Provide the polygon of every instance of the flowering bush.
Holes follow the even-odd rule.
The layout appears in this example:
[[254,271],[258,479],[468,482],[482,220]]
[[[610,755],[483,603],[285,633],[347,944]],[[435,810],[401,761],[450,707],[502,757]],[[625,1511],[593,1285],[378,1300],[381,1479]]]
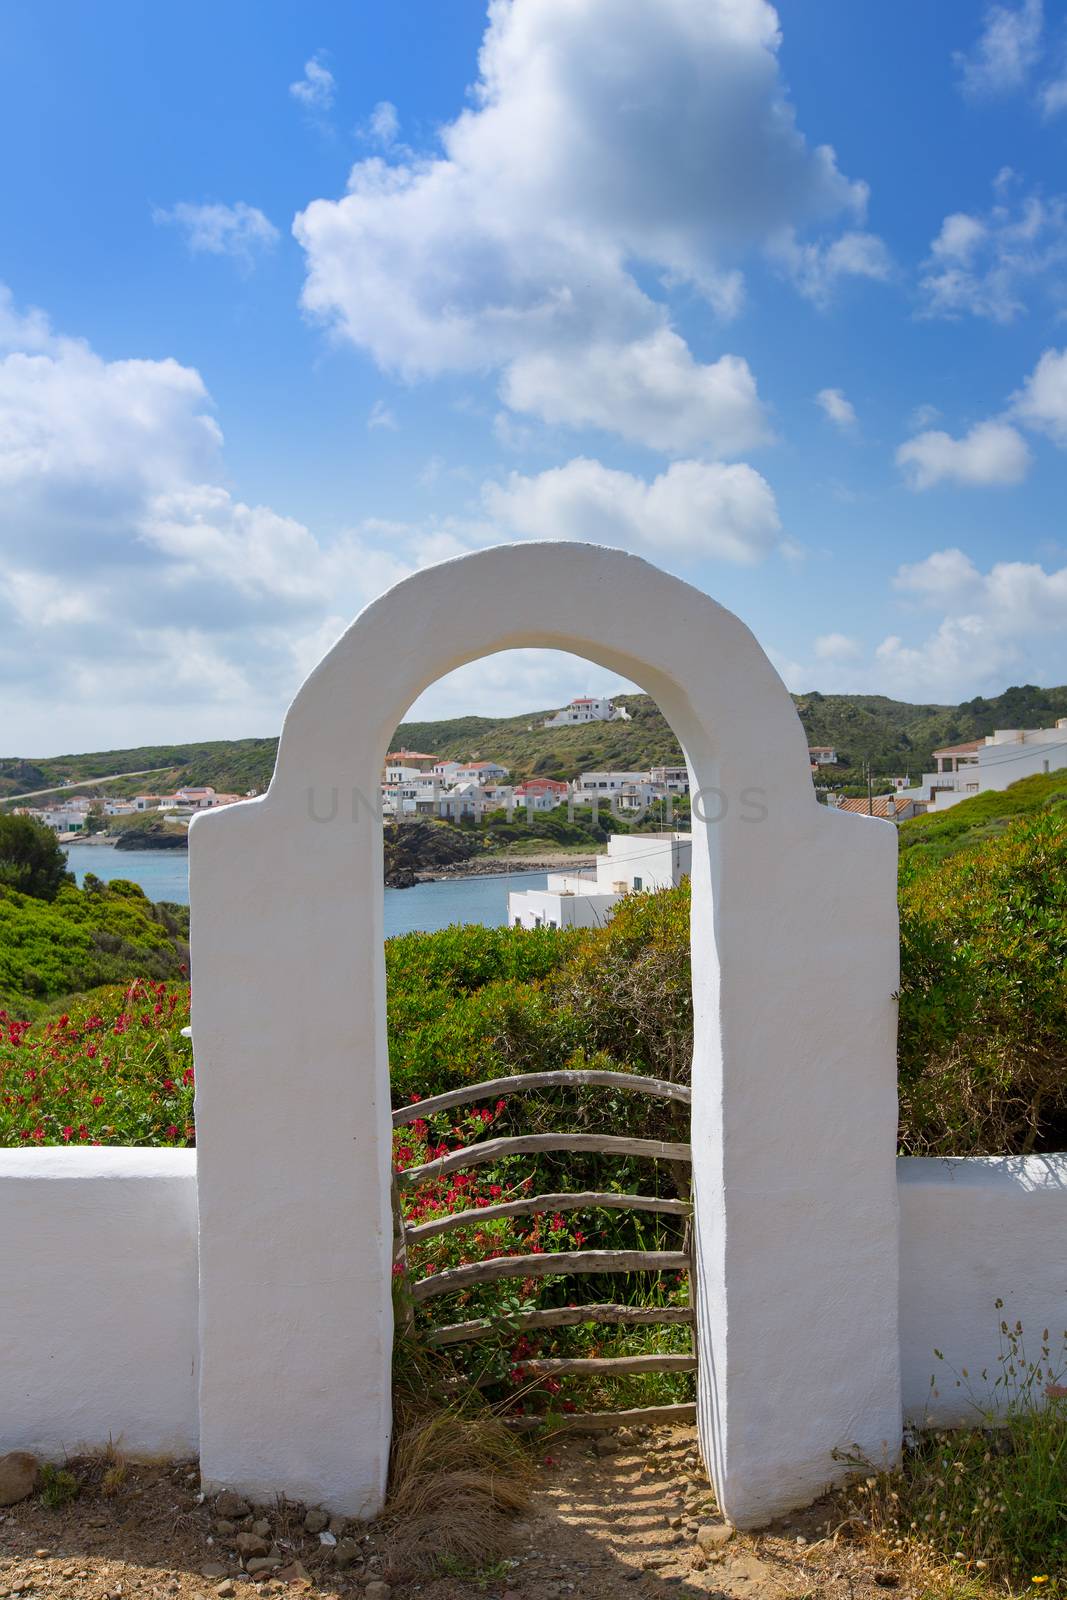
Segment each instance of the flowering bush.
[[137,980],[127,986],[103,989],[81,998],[58,1017],[32,1024],[0,1010],[0,1147],[50,1144],[177,1145],[194,1144],[193,1111],[194,1077],[191,1043],[180,1035],[189,1015],[189,986]]

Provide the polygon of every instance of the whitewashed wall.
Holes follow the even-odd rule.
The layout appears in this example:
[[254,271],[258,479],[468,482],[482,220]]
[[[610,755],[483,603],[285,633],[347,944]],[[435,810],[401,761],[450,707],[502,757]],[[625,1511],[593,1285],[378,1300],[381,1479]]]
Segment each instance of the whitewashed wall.
[[[904,1410],[908,1421],[965,1422],[976,1416],[972,1396],[992,1400],[991,1382],[999,1374],[999,1322],[1022,1323],[1027,1356],[1037,1360],[1043,1331],[1049,1329],[1054,1350],[1062,1351],[1067,1328],[1067,1154],[1024,1158],[906,1159],[898,1161],[901,1245],[901,1363]],[[966,1367],[969,1379],[957,1385],[956,1377]]]
[[[0,1450],[29,1449],[56,1460],[78,1446],[102,1447],[112,1437],[132,1453],[192,1456],[197,1452],[196,1337],[198,1306],[195,1152],[119,1149],[0,1151]],[[975,1415],[969,1393],[955,1387],[951,1369],[968,1368],[977,1398],[992,1398],[980,1372],[996,1377],[999,1319],[1021,1320],[1033,1351],[1045,1326],[1058,1342],[1067,1328],[1067,1156],[995,1160],[902,1160],[897,1163],[901,1234],[900,1326],[904,1411],[908,1421],[966,1422]]]
[[0,1453],[20,1447],[54,1459],[83,1446],[100,1447],[113,1437],[132,1454],[190,1456],[197,1452],[197,1212],[195,1151],[68,1147],[0,1151]]

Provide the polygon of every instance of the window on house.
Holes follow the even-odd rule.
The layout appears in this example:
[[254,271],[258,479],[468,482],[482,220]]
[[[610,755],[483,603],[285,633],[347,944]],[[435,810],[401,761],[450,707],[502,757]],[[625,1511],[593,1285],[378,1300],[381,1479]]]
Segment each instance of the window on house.
[[643,878],[639,876],[634,876],[633,885],[634,890],[641,890],[643,887]]

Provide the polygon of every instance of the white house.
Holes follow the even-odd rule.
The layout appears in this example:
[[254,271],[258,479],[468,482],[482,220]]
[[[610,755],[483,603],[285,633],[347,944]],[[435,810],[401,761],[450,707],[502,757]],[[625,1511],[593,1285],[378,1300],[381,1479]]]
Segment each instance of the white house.
[[647,775],[656,795],[675,794],[687,794],[690,788],[688,769],[684,766],[653,766]]
[[90,802],[82,796],[53,806],[35,810],[27,808],[22,813],[42,822],[60,835],[84,831],[90,808]]
[[514,797],[516,805],[529,811],[547,811],[555,809],[566,802],[571,788],[566,782],[544,778],[530,778],[514,789]]
[[544,728],[563,727],[599,721],[630,720],[630,713],[623,707],[616,707],[609,698],[584,696],[572,700],[569,705],[544,721]]
[[618,901],[627,893],[677,886],[691,870],[692,834],[666,832],[611,836],[606,854],[597,859],[595,874],[549,874],[545,890],[514,891],[508,895],[508,921],[516,928],[600,926],[609,920]]
[[809,747],[808,752],[812,767],[836,764],[838,758],[834,747]]
[[460,765],[456,775],[456,782],[465,782],[472,781],[480,784],[495,783],[507,776],[508,769],[493,761],[474,761]]
[[383,784],[388,785],[402,784],[420,779],[425,775],[422,768],[399,759],[387,758],[383,776]]
[[648,775],[642,772],[628,771],[591,771],[580,774],[574,785],[573,796],[576,804],[587,805],[594,801],[607,800],[636,785],[648,784]]
[[1005,789],[1017,780],[1067,767],[1067,720],[1065,716],[1051,728],[996,730],[991,736],[934,751],[937,771],[924,774],[921,783],[914,788],[902,791],[903,796],[927,803],[931,811],[942,811],[980,792]]

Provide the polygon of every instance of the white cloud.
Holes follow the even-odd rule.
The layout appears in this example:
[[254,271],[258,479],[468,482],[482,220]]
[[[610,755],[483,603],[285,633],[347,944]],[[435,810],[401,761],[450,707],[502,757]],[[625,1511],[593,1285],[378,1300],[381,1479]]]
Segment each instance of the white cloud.
[[905,473],[910,489],[924,490],[943,482],[974,487],[1017,484],[1025,478],[1031,463],[1030,450],[1020,433],[1008,423],[994,420],[978,422],[961,438],[957,439],[940,430],[927,431],[902,444],[896,452],[896,462]]
[[971,52],[957,52],[954,59],[960,71],[961,85],[969,95],[992,96],[1021,89],[1040,56],[1043,26],[1043,0],[1022,0],[1018,5],[992,4],[985,11],[983,29]]
[[529,538],[585,540],[649,552],[676,552],[688,556],[753,565],[781,544],[781,524],[773,492],[763,477],[748,466],[678,461],[650,482],[591,460],[580,458],[532,477],[513,473],[504,485],[487,484],[482,493],[487,515],[511,534]]
[[752,371],[743,359],[728,354],[707,365],[696,362],[683,338],[663,327],[650,336],[627,343],[592,343],[569,354],[555,348],[519,357],[505,373],[502,396],[512,410],[533,415],[548,423],[613,429],[625,437],[664,452],[732,456],[767,441],[770,431]]
[[280,237],[279,232],[260,209],[240,201],[232,205],[179,202],[169,209],[155,208],[152,215],[154,223],[176,225],[183,233],[190,252],[231,256],[247,267],[251,265],[257,252],[267,251],[275,247]]
[[908,426],[913,431],[920,431],[927,428],[929,424],[938,419],[941,415],[939,408],[929,403],[921,403],[913,409],[908,420]]
[[[194,738],[273,730],[301,679],[365,601],[418,567],[506,538],[573,537],[634,545],[647,551],[752,563],[782,543],[778,514],[770,486],[748,466],[679,461],[651,483],[590,461],[576,461],[554,473],[485,485],[473,515],[406,524],[369,519],[327,542],[270,506],[242,502],[225,487],[222,439],[200,374],[172,360],[103,360],[85,342],[56,335],[42,312],[20,312],[0,287],[0,673],[10,688],[4,726],[10,749],[33,753],[143,741],[158,733],[159,706],[166,704],[170,736]],[[540,689],[512,681],[517,710],[557,699],[566,685],[558,674]],[[122,733],[116,732],[115,707],[122,707]]]
[[[741,303],[738,263],[745,251],[788,248],[801,255],[794,273],[805,292],[822,299],[845,273],[885,276],[884,246],[858,232],[820,243],[813,262],[794,231],[863,219],[867,188],[844,177],[829,146],[810,147],[799,131],[778,70],[778,17],[766,0],[659,0],[493,0],[471,105],[440,131],[441,153],[357,162],[343,199],[316,199],[295,219],[294,230],[307,255],[304,307],[375,358],[380,367],[412,379],[446,372],[503,373],[505,393],[524,393],[522,362],[572,359],[580,376],[597,358],[586,351],[618,349],[629,378],[616,417],[610,392],[597,401],[598,422],[633,437],[648,416],[650,441],[661,435],[664,397],[655,387],[671,335],[666,306],[647,291],[651,282],[693,289],[726,314]],[[704,367],[674,348],[668,408],[680,406],[688,427]],[[537,404],[559,408],[558,383],[532,385]],[[644,347],[644,357],[620,354],[631,343]]]
[[252,724],[272,729],[310,662],[308,641],[337,634],[361,603],[418,563],[418,538],[394,542],[365,527],[323,545],[302,524],[267,507],[243,505],[222,488],[221,435],[200,375],[173,360],[104,360],[82,341],[57,335],[41,312],[20,313],[0,290],[0,438],[0,672],[10,689],[4,724],[9,747],[28,751],[122,743],[114,708],[123,707],[123,731],[148,738],[166,704],[173,729],[184,716],[189,737],[241,732]]
[[377,399],[373,405],[367,419],[367,428],[371,430],[378,429],[396,430],[398,426],[397,418],[391,407],[381,399]]
[[893,692],[952,699],[974,694],[979,688],[1001,689],[1007,679],[1034,681],[1062,676],[1062,642],[1067,625],[1067,568],[1049,572],[1034,563],[999,562],[984,574],[958,549],[935,553],[924,562],[899,569],[895,586],[945,608],[945,614],[932,633],[916,645],[906,644],[898,634],[886,637],[875,653],[884,686]]
[[919,596],[926,603],[940,604],[959,600],[974,590],[981,583],[981,575],[969,557],[956,547],[935,552],[921,562],[901,565],[892,581],[898,590]]
[[855,428],[857,420],[854,408],[840,388],[824,388],[815,396],[815,400],[829,420],[842,430],[846,432]]
[[48,318],[44,312],[36,308],[30,308],[24,312],[17,311],[11,291],[6,284],[0,283],[0,352],[15,349],[25,352],[33,352],[51,348],[56,341]]
[[967,314],[1007,324],[1026,310],[1025,290],[1046,277],[1052,294],[1062,293],[1061,270],[1067,261],[1067,203],[1061,195],[1046,199],[1037,193],[1011,198],[1018,181],[1011,169],[1004,168],[995,181],[995,204],[980,215],[958,212],[946,216],[925,260],[919,286],[922,316],[954,318]]
[[399,116],[396,106],[384,99],[376,104],[360,131],[362,137],[386,151],[396,144],[400,125]]
[[858,642],[853,638],[838,632],[834,632],[816,637],[814,643],[814,654],[817,660],[824,662],[835,662],[850,661],[858,658],[861,652]]
[[305,62],[303,77],[290,84],[288,93],[310,112],[322,114],[331,108],[335,97],[336,79],[320,58],[322,52],[318,52]]
[[1067,71],[1061,76],[1050,81],[1042,87],[1039,96],[1039,104],[1043,114],[1047,118],[1055,117],[1067,109]]
[[1062,350],[1048,349],[1041,356],[1034,370],[1025,380],[1021,389],[1012,397],[1011,412],[1019,421],[1048,435],[1059,446],[1067,448],[1067,346]]
[[771,257],[802,295],[822,308],[828,304],[841,279],[855,277],[884,282],[892,275],[892,262],[887,248],[879,236],[866,232],[850,231],[831,241],[801,243],[797,238],[795,230],[789,229],[782,232],[770,245]]

